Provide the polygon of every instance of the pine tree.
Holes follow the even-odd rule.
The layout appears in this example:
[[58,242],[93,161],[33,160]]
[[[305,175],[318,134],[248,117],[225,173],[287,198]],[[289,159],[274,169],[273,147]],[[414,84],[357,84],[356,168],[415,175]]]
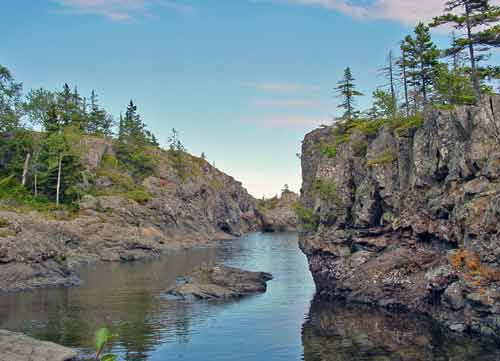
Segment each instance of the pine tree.
[[10,131],[20,126],[20,121],[22,113],[21,100],[22,84],[16,82],[8,69],[0,65],[0,132]]
[[378,70],[381,75],[385,77],[388,83],[383,86],[385,88],[389,88],[392,97],[394,102],[398,101],[397,100],[396,91],[396,78],[397,78],[396,74],[395,59],[391,50],[387,57],[386,63],[383,67]]
[[[454,40],[451,49],[448,49],[447,54],[451,55],[464,50],[468,50],[471,70],[471,79],[478,101],[481,97],[481,77],[478,67],[478,62],[487,58],[483,55],[479,55],[479,53],[486,51],[491,47],[500,46],[500,26],[497,24],[500,19],[500,7],[491,5],[489,0],[450,0],[446,2],[445,14],[435,18],[431,25],[435,27],[447,24],[451,24],[456,29],[464,32],[464,36]],[[457,9],[461,9],[462,13],[456,13]],[[491,23],[493,26],[488,27]]]
[[436,70],[439,63],[438,59],[440,55],[439,51],[431,38],[429,27],[422,23],[419,23],[414,30],[415,37],[408,35],[402,44],[402,48],[406,55],[404,65],[407,70],[407,77],[408,83],[416,88],[422,97],[424,105],[428,102],[429,97],[432,90],[433,81]]
[[400,43],[401,57],[398,59],[397,64],[400,70],[399,75],[401,80],[403,84],[403,87],[405,102],[404,106],[406,110],[406,116],[410,116],[410,109],[408,84],[407,69],[407,53],[405,47],[405,43],[404,41]]
[[337,83],[337,87],[333,88],[338,95],[338,97],[343,99],[343,102],[337,107],[344,109],[344,113],[341,118],[348,119],[354,119],[359,116],[359,111],[354,110],[356,104],[355,97],[364,95],[361,92],[357,91],[354,83],[355,79],[352,75],[351,69],[347,67],[344,72],[344,76],[342,80]]
[[109,136],[111,133],[111,128],[113,122],[111,116],[107,114],[105,110],[100,107],[98,103],[98,97],[95,91],[92,90],[90,98],[89,113],[87,117],[88,118],[87,125],[87,132],[90,134],[102,135]]

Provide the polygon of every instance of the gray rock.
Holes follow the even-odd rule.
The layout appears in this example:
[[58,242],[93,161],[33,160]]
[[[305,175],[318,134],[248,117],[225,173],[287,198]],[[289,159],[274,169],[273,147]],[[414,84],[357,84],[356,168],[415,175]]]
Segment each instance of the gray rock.
[[[302,144],[302,179],[301,205],[311,210],[319,221],[318,229],[300,233],[300,246],[307,256],[318,293],[325,296],[406,309],[427,314],[459,331],[471,330],[500,338],[500,294],[500,132],[500,96],[487,97],[480,106],[459,106],[447,111],[428,108],[425,112],[422,126],[395,130],[386,125],[381,127],[376,134],[363,136],[357,131],[345,137],[346,141],[337,147],[334,158],[321,151],[327,145],[334,146],[336,129],[325,127],[307,134]],[[335,182],[342,205],[334,207],[319,197],[314,186],[318,179]],[[364,140],[367,151],[365,156],[356,151]]]
[[205,265],[191,273],[184,278],[180,285],[166,291],[167,295],[177,297],[184,300],[201,299],[207,300],[220,299],[237,298],[254,293],[265,292],[267,287],[266,283],[272,279],[272,274],[261,272],[250,272],[230,267],[215,265]]
[[50,342],[43,342],[19,333],[9,332],[11,331],[0,330],[0,361],[76,361],[78,355],[76,351]]

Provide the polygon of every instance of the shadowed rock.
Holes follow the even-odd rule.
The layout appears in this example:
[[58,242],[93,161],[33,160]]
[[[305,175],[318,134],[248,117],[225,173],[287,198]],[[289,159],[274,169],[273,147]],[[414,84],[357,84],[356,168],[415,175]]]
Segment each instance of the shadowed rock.
[[11,331],[0,330],[0,361],[72,361],[77,359],[77,353],[75,350],[58,345],[54,343],[40,341],[19,333],[9,332]]
[[254,293],[265,292],[267,287],[266,282],[273,278],[271,274],[263,272],[252,272],[230,267],[215,265],[204,265],[187,275],[179,285],[166,291],[166,294],[183,300],[202,299],[207,300],[218,299],[239,298]]

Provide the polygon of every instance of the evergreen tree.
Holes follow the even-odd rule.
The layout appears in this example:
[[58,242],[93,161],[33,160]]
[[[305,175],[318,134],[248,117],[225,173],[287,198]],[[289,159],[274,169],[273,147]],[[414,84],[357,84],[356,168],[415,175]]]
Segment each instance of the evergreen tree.
[[79,185],[82,181],[83,167],[81,163],[80,158],[72,149],[66,136],[62,131],[57,133],[48,133],[43,139],[38,160],[39,178],[38,187],[45,196],[52,200],[58,200],[62,203],[71,203],[80,197]]
[[426,104],[432,91],[433,81],[437,67],[439,63],[438,59],[440,55],[439,51],[431,38],[429,27],[422,23],[419,23],[414,30],[415,37],[408,35],[402,44],[402,48],[405,53],[405,58],[404,65],[407,70],[407,79],[408,83],[416,88],[421,95],[424,105]]
[[356,103],[355,101],[355,97],[364,95],[361,92],[357,91],[354,83],[355,79],[352,75],[351,69],[347,67],[344,72],[344,76],[342,80],[337,83],[337,87],[334,89],[338,95],[338,97],[343,99],[343,102],[337,107],[344,109],[344,113],[342,118],[347,119],[353,119],[358,117],[360,111],[356,111],[355,108]]
[[[435,18],[431,26],[440,26],[446,24],[450,24],[456,29],[464,32],[464,36],[454,40],[451,49],[446,50],[449,56],[468,49],[471,72],[471,79],[476,95],[477,99],[481,99],[481,76],[478,70],[478,62],[486,59],[486,55],[480,55],[481,52],[487,51],[490,46],[500,46],[500,26],[497,24],[500,19],[500,7],[491,5],[490,0],[450,0],[446,2],[445,14]],[[462,9],[460,13],[456,13],[458,9]]]
[[107,114],[105,110],[100,107],[98,103],[98,97],[95,91],[92,90],[90,98],[89,110],[87,123],[87,132],[90,134],[102,135],[107,136],[111,135],[111,129],[113,122],[111,116]]
[[400,45],[401,55],[397,62],[398,68],[399,66],[400,71],[399,75],[403,85],[404,96],[405,102],[404,106],[406,110],[406,116],[410,116],[409,88],[407,72],[408,71],[407,66],[407,53],[404,40]]
[[0,64],[0,133],[3,132],[12,130],[20,126],[20,122],[22,114],[21,94],[22,88],[22,84],[16,82],[8,69]]
[[394,102],[397,102],[396,89],[396,78],[397,78],[396,74],[395,59],[391,50],[387,57],[386,65],[379,69],[379,73],[384,77],[385,77],[388,83],[383,86],[384,88],[388,88],[390,92],[391,98],[392,96]]
[[377,119],[388,119],[395,118],[397,113],[397,104],[391,93],[381,89],[379,89],[373,92],[373,106],[370,112],[370,118]]

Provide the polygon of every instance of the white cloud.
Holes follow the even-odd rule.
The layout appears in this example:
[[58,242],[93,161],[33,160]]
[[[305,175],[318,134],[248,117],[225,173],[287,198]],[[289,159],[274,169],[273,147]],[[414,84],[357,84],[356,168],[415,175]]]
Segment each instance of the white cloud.
[[113,21],[130,21],[140,17],[145,17],[152,16],[152,12],[151,8],[155,6],[161,6],[173,9],[182,13],[190,13],[194,12],[194,8],[179,1],[175,0],[52,0],[60,6],[59,12],[67,14],[88,15],[94,15],[101,16]]
[[[348,0],[281,0],[289,3],[293,3],[301,5],[307,5],[318,6],[337,11],[356,18],[363,19],[378,19],[398,21],[404,24],[413,25],[419,21],[429,21],[435,16],[441,14],[445,6],[446,0],[372,0],[368,3],[365,2],[358,4]],[[491,0],[493,4],[500,5],[500,0]]]

